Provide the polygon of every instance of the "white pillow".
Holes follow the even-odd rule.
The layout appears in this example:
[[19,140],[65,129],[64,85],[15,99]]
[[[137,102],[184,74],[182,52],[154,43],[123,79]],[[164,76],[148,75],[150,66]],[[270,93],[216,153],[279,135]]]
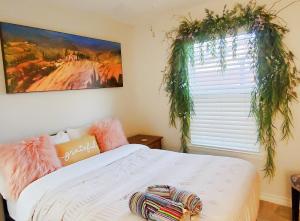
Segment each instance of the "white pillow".
[[58,144],[65,143],[70,141],[70,139],[67,133],[63,131],[60,131],[55,135],[50,136],[52,141],[54,144]]
[[71,140],[80,138],[85,135],[88,135],[88,131],[90,127],[90,125],[86,125],[78,128],[70,128],[66,130],[68,135]]

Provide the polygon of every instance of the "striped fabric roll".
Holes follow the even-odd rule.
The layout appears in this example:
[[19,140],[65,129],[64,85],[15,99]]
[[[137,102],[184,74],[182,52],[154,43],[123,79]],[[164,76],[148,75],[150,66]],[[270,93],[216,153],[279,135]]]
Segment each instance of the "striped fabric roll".
[[140,216],[145,219],[156,221],[180,221],[183,216],[184,210],[183,206],[181,203],[177,203],[164,198],[159,196],[148,193],[136,192],[131,197],[129,201],[129,207],[131,211],[132,212]]
[[162,197],[167,199],[171,199],[171,193],[173,189],[174,189],[176,188],[166,185],[153,185],[155,186],[151,186],[147,188],[146,192],[153,194],[158,195]]
[[160,196],[164,198],[169,199],[176,202],[182,203],[185,209],[187,209],[191,214],[192,215],[197,215],[201,212],[202,208],[202,203],[200,199],[196,194],[186,191],[177,189],[177,188],[171,186],[165,185],[155,185],[147,188],[147,192],[153,194]]

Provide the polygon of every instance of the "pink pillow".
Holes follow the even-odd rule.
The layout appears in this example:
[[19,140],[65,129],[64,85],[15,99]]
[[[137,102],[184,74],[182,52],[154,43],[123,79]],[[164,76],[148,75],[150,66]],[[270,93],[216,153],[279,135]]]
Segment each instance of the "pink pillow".
[[24,188],[32,182],[61,167],[61,163],[57,156],[55,148],[48,135],[38,137],[34,137],[20,142],[15,144],[0,145],[0,167],[7,183],[9,194],[9,198],[13,200],[17,199]]
[[93,124],[89,130],[89,134],[95,136],[99,147],[101,152],[103,152],[111,150],[123,145],[128,144],[128,142],[124,132],[122,128],[122,126],[119,120],[115,119],[107,119],[100,121]]

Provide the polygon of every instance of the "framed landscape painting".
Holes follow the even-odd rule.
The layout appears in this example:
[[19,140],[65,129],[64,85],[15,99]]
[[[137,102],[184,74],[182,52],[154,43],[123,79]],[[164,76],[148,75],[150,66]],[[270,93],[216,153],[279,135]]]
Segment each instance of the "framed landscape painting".
[[58,32],[7,23],[1,23],[0,32],[2,53],[3,57],[6,86],[7,93],[22,93],[33,92],[54,91],[88,89],[115,87],[123,87],[122,61],[121,54],[121,47],[120,43],[96,39]]

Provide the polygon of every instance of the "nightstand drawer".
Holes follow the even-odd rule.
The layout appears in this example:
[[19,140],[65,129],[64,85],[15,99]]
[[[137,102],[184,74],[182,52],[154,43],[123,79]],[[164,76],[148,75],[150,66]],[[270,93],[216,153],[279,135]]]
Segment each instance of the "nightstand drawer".
[[128,137],[128,142],[131,144],[140,144],[145,145],[151,148],[156,149],[161,149],[162,147],[161,141],[163,137],[159,136],[145,135],[134,135],[136,136]]
[[157,141],[148,145],[150,148],[157,149],[161,149],[161,140],[160,140],[158,141]]

